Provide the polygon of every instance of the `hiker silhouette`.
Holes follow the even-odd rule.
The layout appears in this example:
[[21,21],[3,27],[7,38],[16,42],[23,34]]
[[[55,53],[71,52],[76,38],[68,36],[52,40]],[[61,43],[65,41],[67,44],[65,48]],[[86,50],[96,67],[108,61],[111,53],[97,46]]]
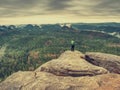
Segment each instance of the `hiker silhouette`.
[[75,47],[75,41],[73,40],[71,40],[71,51],[74,51]]

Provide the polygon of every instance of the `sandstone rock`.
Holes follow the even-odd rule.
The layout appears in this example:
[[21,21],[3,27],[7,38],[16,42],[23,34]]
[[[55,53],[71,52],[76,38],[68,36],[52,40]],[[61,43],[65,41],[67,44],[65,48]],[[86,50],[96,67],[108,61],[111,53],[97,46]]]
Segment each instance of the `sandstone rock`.
[[56,75],[69,76],[87,76],[87,75],[91,76],[103,74],[107,73],[109,72],[105,69],[101,67],[96,66],[89,63],[84,59],[83,60],[84,56],[82,53],[81,53],[77,51],[73,52],[69,51],[67,51],[64,53],[57,59],[52,60],[44,64],[39,68],[35,71],[37,72],[38,71],[42,71],[52,73]]
[[[20,71],[9,76],[6,80],[1,83],[0,84],[0,90],[120,90],[120,75],[118,74],[114,74],[110,73],[109,74],[107,70],[101,67],[95,66],[91,64],[84,59],[85,57],[83,54],[77,51],[73,52],[69,51],[67,51],[61,55],[58,59],[52,60],[43,65],[35,71],[26,71],[22,72]],[[81,76],[79,77],[72,77],[74,76]],[[60,75],[62,76],[57,76]]]
[[57,76],[53,74],[44,72],[19,72],[15,73],[7,78],[6,80],[1,83],[0,84],[0,90],[120,90],[120,75],[118,74],[109,74],[97,75],[92,77],[88,76],[80,77],[76,77],[66,76],[68,77],[61,76]]
[[35,77],[34,76],[35,73],[26,71],[27,72],[23,72],[19,71],[20,72],[15,73],[10,76],[4,81],[0,84],[0,90],[20,90],[21,89],[23,85],[25,85],[34,80]]
[[88,52],[85,54],[86,60],[95,65],[100,66],[105,68],[109,71],[115,73],[119,73],[120,75],[120,56],[109,54],[102,53],[96,52]]
[[108,74],[104,75],[101,75],[96,78],[100,80],[96,81],[98,82],[99,86],[96,90],[120,90],[120,75],[118,74]]

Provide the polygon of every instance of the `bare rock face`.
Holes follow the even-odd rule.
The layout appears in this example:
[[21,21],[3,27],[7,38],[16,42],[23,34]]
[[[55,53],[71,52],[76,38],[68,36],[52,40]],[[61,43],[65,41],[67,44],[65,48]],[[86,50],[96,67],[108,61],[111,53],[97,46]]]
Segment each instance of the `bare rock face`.
[[44,72],[19,72],[15,73],[10,76],[4,81],[1,83],[0,84],[0,90],[120,90],[120,75],[118,74],[108,74],[98,75],[90,77],[91,76],[77,77],[73,77],[69,76],[65,77],[61,76],[57,76],[53,74]]
[[95,65],[105,68],[109,71],[115,73],[119,73],[120,75],[120,56],[109,54],[102,53],[96,52],[87,52],[85,55],[86,60]]
[[105,74],[109,72],[105,69],[101,67],[96,66],[89,63],[84,59],[83,60],[84,56],[82,53],[81,53],[77,51],[73,52],[69,51],[67,51],[61,55],[58,59],[52,60],[44,64],[39,68],[35,71],[42,71],[52,73],[56,75],[69,76],[88,76],[86,75],[92,76],[96,75]]

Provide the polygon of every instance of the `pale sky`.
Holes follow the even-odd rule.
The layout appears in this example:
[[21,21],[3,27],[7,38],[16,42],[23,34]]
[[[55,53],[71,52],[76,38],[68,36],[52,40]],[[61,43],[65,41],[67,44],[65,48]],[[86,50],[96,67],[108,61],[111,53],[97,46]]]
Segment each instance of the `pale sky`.
[[120,22],[120,0],[0,0],[0,24],[37,24],[62,23],[82,22],[88,22],[86,23],[95,22]]

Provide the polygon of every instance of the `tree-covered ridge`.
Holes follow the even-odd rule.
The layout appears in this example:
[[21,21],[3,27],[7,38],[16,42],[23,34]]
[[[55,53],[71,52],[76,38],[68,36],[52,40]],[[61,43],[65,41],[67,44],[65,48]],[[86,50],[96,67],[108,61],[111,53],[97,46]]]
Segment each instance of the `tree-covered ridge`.
[[[70,42],[71,40],[75,40],[75,49],[84,52],[91,51],[95,51],[108,53],[120,55],[120,39],[111,35],[107,34],[108,33],[97,32],[91,31],[94,29],[81,29],[82,28],[81,23],[80,26],[81,27],[80,30],[77,26],[75,28],[75,24],[70,25],[72,27],[62,26],[59,24],[49,25],[51,24],[45,25],[34,25],[28,24],[30,25],[20,25],[14,26],[16,25],[4,26],[0,26],[0,49],[4,49],[2,48],[5,47],[4,56],[0,57],[0,77],[1,79],[6,77],[12,73],[17,71],[20,70],[33,70],[39,66],[47,61],[52,59],[53,58],[57,58],[60,54],[66,50],[70,49]],[[97,27],[97,25],[95,24],[93,25]],[[109,30],[105,31],[108,32]],[[76,24],[77,25],[79,25],[79,24]],[[113,26],[112,24],[111,27]],[[120,26],[119,29],[120,31]]]
[[76,24],[77,23],[73,24],[72,23],[72,27],[73,27],[80,30],[95,30],[109,32],[119,32],[120,34],[120,23],[87,23],[89,24],[84,23],[80,23]]

